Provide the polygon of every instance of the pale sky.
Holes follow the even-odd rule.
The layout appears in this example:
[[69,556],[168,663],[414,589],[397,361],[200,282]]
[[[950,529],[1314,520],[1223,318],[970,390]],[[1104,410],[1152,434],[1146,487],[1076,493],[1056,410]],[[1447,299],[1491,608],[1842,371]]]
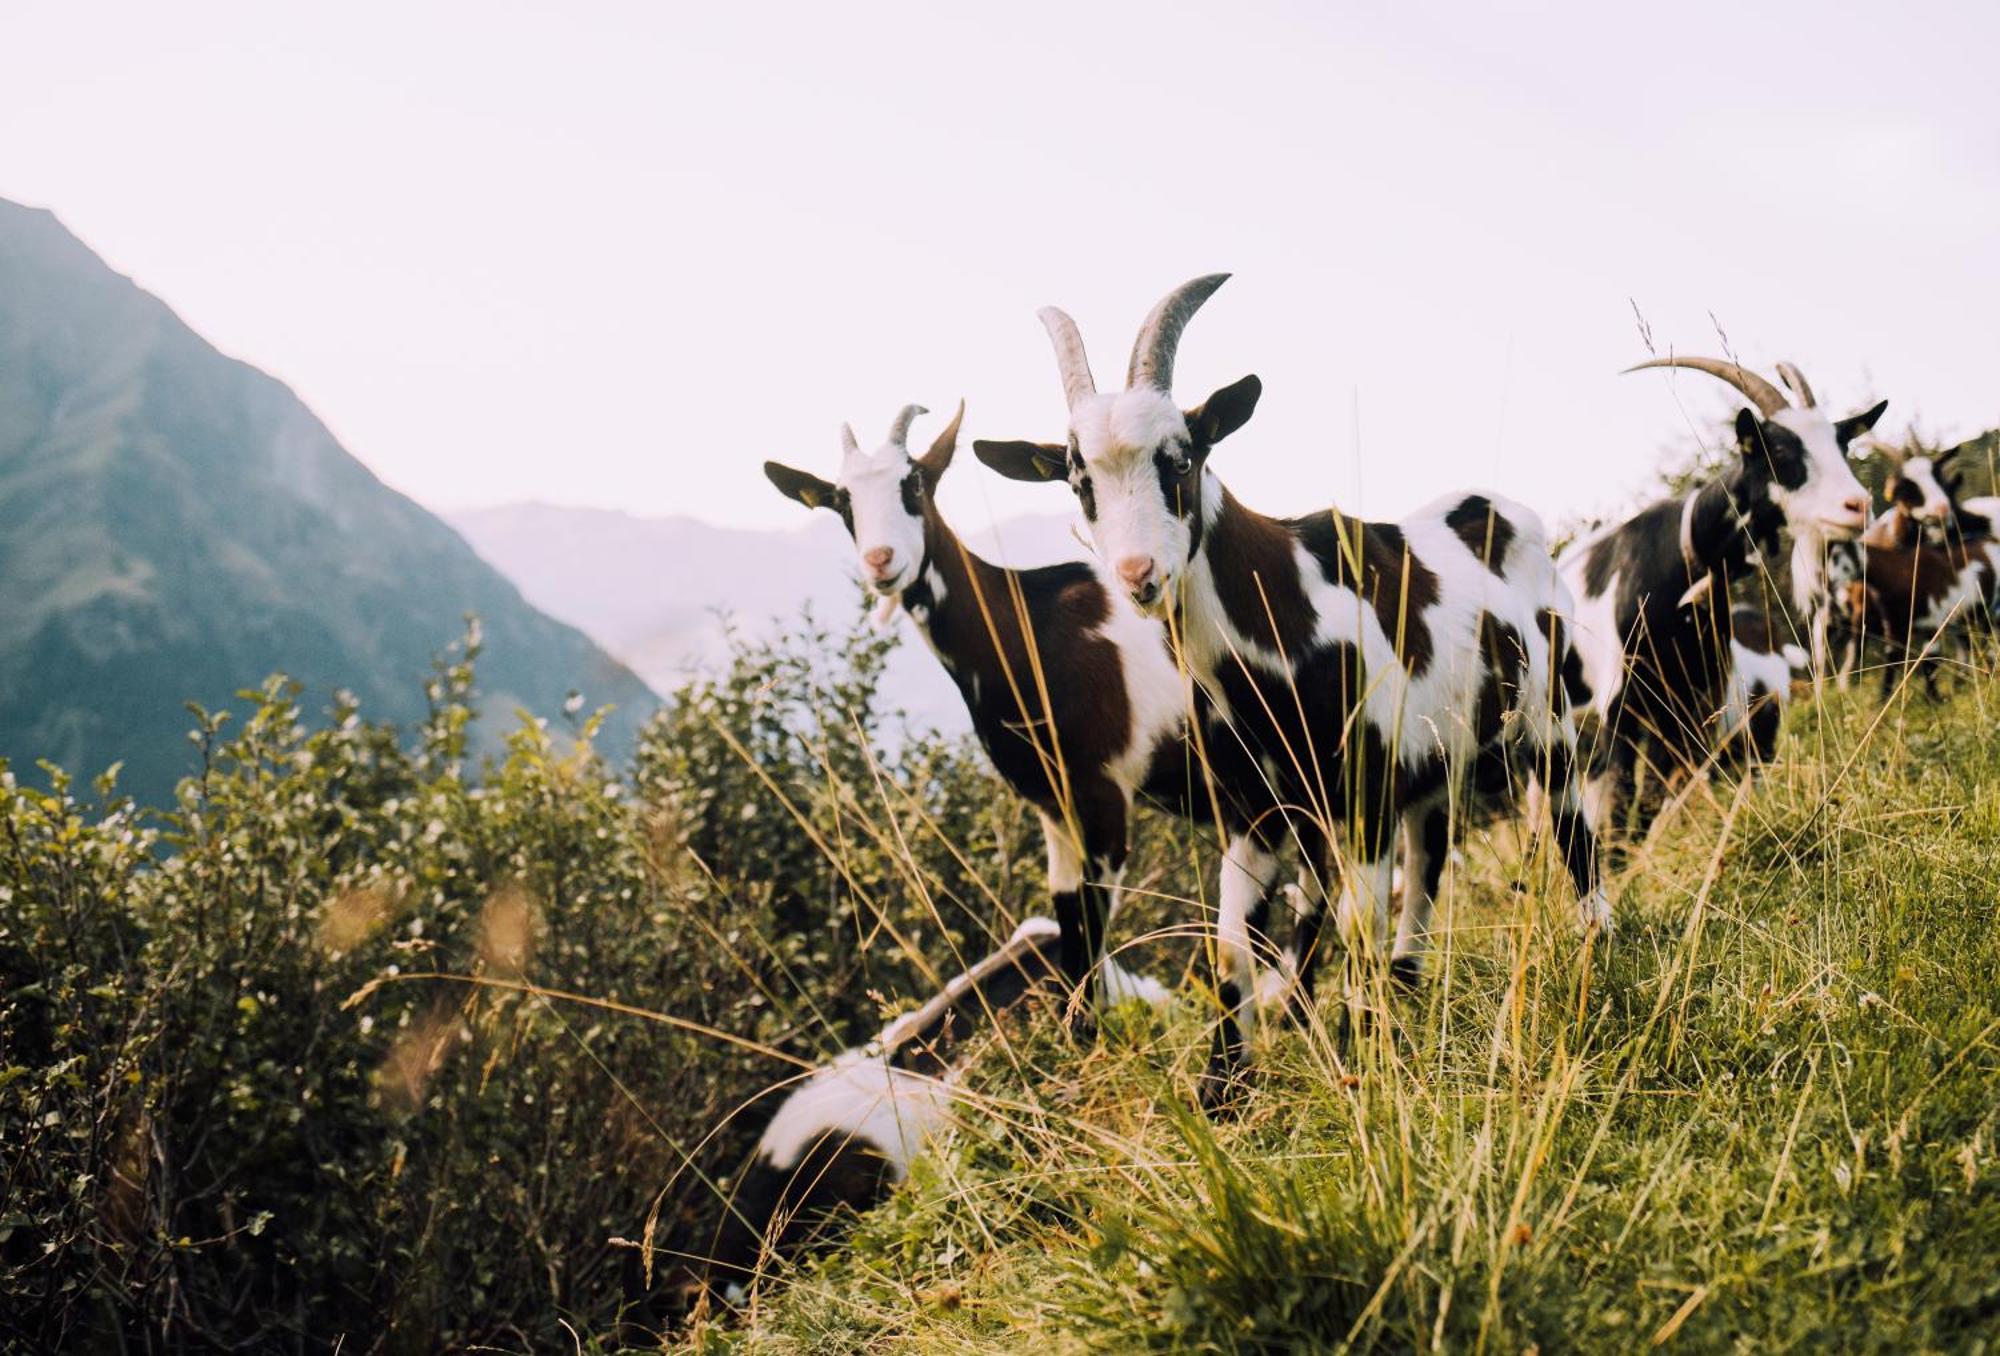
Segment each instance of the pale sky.
[[[1249,370],[1265,378],[1264,405],[1213,464],[1242,498],[1275,512],[1324,506],[1393,517],[1446,490],[1494,487],[1558,517],[1629,499],[1661,453],[1724,408],[1709,378],[1617,374],[1645,356],[1634,304],[1662,349],[1715,353],[1718,321],[1745,362],[1799,361],[1829,406],[1889,396],[1889,428],[1964,435],[2000,422],[2000,5],[1515,4],[498,5],[47,4],[0,9],[0,195],[48,208],[213,341],[289,382],[366,464],[420,501],[441,509],[532,498],[763,526],[799,522],[758,473],[767,456],[832,473],[843,419],[872,446],[899,405],[969,403],[968,435],[1060,437],[1063,402],[1036,306],[1056,302],[1078,317],[1101,380],[1120,376],[1136,324],[1162,291],[1208,270],[1236,273],[1187,333],[1177,388],[1186,405]],[[1059,490],[1001,483],[966,454],[946,484],[945,507],[966,521],[1069,507]]]

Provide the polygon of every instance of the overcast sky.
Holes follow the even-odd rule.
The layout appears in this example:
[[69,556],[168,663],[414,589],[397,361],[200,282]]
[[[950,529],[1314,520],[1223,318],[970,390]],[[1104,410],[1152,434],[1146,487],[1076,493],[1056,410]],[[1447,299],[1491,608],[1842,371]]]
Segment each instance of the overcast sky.
[[[363,4],[11,5],[0,20],[0,195],[48,208],[222,348],[284,378],[383,479],[437,508],[534,498],[763,525],[798,521],[757,472],[773,456],[831,473],[843,419],[873,445],[899,404],[968,402],[971,435],[1059,437],[1061,390],[1034,308],[1053,301],[1078,317],[1101,378],[1119,376],[1138,319],[1168,286],[1207,270],[1236,273],[1187,333],[1177,389],[1187,405],[1249,370],[1265,378],[1265,403],[1214,465],[1249,503],[1288,512],[1327,504],[1392,517],[1445,490],[1491,485],[1559,517],[1630,497],[1661,453],[1723,409],[1707,377],[1617,374],[1646,355],[1634,306],[1663,350],[1716,352],[1718,323],[1746,362],[1799,361],[1829,405],[1888,395],[1892,426],[1967,434],[2000,421],[2000,5],[1499,5],[629,5]],[[946,486],[946,506],[967,519],[1067,506],[1054,489],[1004,485],[966,455]]]

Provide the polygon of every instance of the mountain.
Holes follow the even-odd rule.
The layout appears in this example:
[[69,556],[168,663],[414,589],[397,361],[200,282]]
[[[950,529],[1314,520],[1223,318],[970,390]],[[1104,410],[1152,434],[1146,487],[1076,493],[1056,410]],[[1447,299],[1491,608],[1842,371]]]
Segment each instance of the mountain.
[[0,752],[19,773],[40,757],[87,777],[122,759],[124,787],[157,804],[193,766],[184,701],[227,707],[235,692],[280,669],[305,684],[307,712],[323,712],[335,688],[354,691],[367,714],[406,723],[421,719],[430,657],[462,634],[464,612],[480,614],[487,646],[479,667],[480,739],[489,748],[520,706],[557,718],[571,688],[590,705],[616,703],[604,743],[622,754],[657,699],[637,677],[575,629],[539,613],[444,522],[375,479],[284,384],[215,350],[157,299],[114,271],[48,213],[0,200],[0,728]]
[[[860,606],[853,547],[833,514],[801,514],[801,527],[780,531],[723,528],[684,516],[642,517],[616,511],[525,503],[446,514],[479,554],[514,581],[533,605],[582,629],[662,692],[726,659],[728,647],[723,618],[744,634],[768,634],[810,605],[817,619],[843,623]],[[907,635],[884,676],[885,693],[918,724],[953,731],[970,728],[961,700],[944,671],[902,619]],[[1034,515],[965,533],[968,545],[990,560],[1024,566],[1080,557],[1084,552],[1064,515]]]

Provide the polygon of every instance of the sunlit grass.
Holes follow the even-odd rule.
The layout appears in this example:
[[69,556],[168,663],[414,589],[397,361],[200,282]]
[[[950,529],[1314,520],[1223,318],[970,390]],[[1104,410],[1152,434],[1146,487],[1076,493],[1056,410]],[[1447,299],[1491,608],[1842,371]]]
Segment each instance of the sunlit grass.
[[[2000,931],[2000,759],[1984,682],[1961,679],[1937,706],[1902,694],[1886,709],[1860,690],[1793,711],[1777,763],[1749,785],[1721,778],[1691,792],[1622,868],[1616,942],[1578,942],[1565,879],[1509,823],[1475,831],[1442,891],[1436,968],[1421,995],[1389,1001],[1393,1019],[1343,1039],[1330,996],[1310,1031],[1271,1021],[1260,1034],[1255,1088],[1241,1117],[1212,1126],[1191,1110],[1213,1010],[1197,984],[1164,1021],[1128,1009],[1093,1050],[1075,1050],[1046,1022],[1012,1030],[969,1074],[976,1108],[889,1204],[861,1220],[844,1244],[775,1276],[741,1316],[704,1317],[681,1340],[713,1350],[1336,1349],[1446,1350],[1979,1349],[1999,1329]],[[1184,958],[1203,920],[1193,905],[1154,900],[1133,911],[1176,936],[1135,950]]]

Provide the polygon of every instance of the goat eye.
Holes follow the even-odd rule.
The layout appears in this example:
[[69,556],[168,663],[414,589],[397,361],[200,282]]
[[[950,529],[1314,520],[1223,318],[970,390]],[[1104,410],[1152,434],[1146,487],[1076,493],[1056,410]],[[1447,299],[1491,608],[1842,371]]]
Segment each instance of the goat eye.
[[1192,471],[1192,460],[1184,451],[1177,451],[1171,454],[1170,468],[1175,476],[1186,476]]

